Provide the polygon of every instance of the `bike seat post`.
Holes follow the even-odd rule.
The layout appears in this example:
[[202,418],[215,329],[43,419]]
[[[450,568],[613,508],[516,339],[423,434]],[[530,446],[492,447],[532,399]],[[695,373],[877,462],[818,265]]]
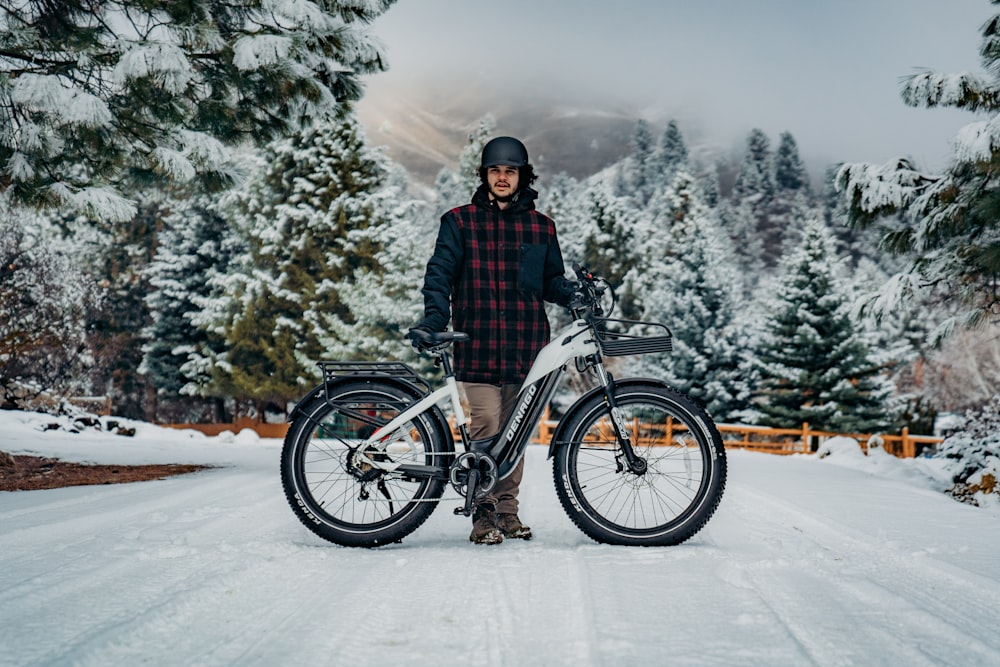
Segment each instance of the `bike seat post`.
[[450,377],[454,375],[454,373],[451,361],[451,357],[446,349],[441,349],[438,354],[440,361],[446,377]]

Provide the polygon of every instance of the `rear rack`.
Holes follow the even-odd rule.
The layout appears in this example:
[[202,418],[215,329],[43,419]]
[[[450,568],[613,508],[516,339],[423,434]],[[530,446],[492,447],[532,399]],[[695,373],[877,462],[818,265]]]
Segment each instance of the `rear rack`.
[[430,387],[427,381],[418,374],[415,369],[402,362],[391,362],[375,361],[371,362],[343,361],[321,361],[316,364],[322,370],[324,377],[324,384],[328,385],[331,381],[345,377],[378,377],[389,376],[401,378],[418,384],[429,391]]
[[[672,351],[672,333],[665,324],[652,322],[603,318],[595,322],[596,340],[603,356],[621,356],[668,352]],[[612,329],[607,328],[610,324]]]

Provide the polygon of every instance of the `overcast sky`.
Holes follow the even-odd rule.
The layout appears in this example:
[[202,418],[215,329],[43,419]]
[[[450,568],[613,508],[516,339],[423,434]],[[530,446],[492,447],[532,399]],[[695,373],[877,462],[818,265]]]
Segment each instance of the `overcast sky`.
[[803,155],[815,160],[884,162],[896,156],[912,156],[926,168],[941,168],[950,153],[950,142],[960,127],[977,119],[973,114],[951,110],[910,109],[899,99],[900,79],[921,69],[982,72],[978,55],[980,27],[996,10],[985,0],[506,0],[399,0],[372,28],[386,46],[392,70],[369,79],[368,90],[380,93],[421,80],[487,80],[515,97],[526,76],[559,88],[567,86],[622,99],[651,119],[676,118],[687,135],[718,143],[741,142],[750,128],[760,127],[776,142],[780,131],[792,131]]

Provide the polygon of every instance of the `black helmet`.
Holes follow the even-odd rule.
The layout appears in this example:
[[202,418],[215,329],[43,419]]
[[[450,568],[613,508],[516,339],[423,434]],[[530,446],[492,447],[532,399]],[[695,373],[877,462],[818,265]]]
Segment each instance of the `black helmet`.
[[528,165],[528,153],[523,143],[512,137],[498,137],[489,141],[483,148],[480,168],[486,168],[499,165],[506,165],[520,168]]

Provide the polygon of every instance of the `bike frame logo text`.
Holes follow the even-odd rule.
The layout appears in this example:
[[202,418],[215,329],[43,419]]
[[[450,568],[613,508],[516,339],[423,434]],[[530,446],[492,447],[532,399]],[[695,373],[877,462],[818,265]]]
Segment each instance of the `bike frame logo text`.
[[507,441],[514,441],[515,434],[526,414],[534,396],[537,391],[537,386],[533,384],[526,389],[526,396],[519,407],[512,423],[506,434]]

